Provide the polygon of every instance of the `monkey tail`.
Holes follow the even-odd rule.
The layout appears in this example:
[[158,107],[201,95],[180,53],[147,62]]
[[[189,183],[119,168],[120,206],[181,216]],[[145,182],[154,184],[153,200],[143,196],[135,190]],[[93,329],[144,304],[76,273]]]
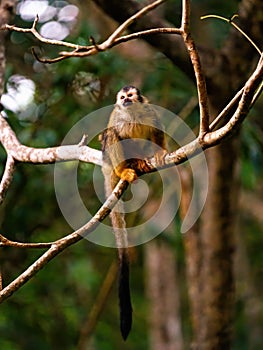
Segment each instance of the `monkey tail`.
[[126,340],[128,336],[132,326],[132,307],[130,294],[129,277],[129,264],[128,249],[120,249],[122,250],[119,255],[120,262],[119,267],[119,286],[118,290],[119,296],[120,320],[120,328],[123,339]]
[[129,263],[128,240],[128,236],[126,228],[122,205],[119,201],[111,213],[111,218],[115,236],[119,259],[119,268],[118,291],[119,300],[120,320],[120,329],[123,339],[126,340],[128,336],[132,326],[132,310],[129,280]]
[[[128,336],[131,329],[132,323],[132,309],[130,292],[129,279],[129,266],[128,243],[128,238],[122,202],[118,202],[115,207],[112,211],[110,215],[111,219],[117,247],[118,250],[119,262],[118,294],[119,298],[120,322],[120,329],[123,339],[126,340]],[[118,182],[119,178],[112,172],[112,168],[105,165],[102,168],[104,174],[105,182],[105,191],[107,197],[111,194],[112,190]]]

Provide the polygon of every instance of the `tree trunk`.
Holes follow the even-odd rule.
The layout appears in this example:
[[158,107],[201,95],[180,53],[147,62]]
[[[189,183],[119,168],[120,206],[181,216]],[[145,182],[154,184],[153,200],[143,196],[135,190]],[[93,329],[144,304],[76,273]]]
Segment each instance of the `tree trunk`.
[[146,291],[149,302],[149,326],[150,350],[183,350],[183,343],[179,305],[179,294],[176,269],[176,262],[174,252],[169,245],[162,241],[160,243],[155,240],[145,245],[145,265],[147,274],[146,283]]
[[[239,224],[239,234],[237,235],[238,245],[235,264],[236,282],[238,292],[237,299],[244,309],[245,326],[248,331],[247,338],[247,348],[252,350],[262,349],[263,339],[262,327],[263,323],[263,312],[262,295],[258,292],[258,287],[255,282],[254,274],[251,268],[251,263],[249,260],[248,253],[246,245],[247,241],[245,239],[243,231]],[[260,207],[260,219],[262,222],[262,216],[263,206],[261,202]],[[253,201],[255,201],[255,197],[253,195]],[[251,201],[246,204],[251,204]],[[251,206],[254,207],[254,202]]]
[[[185,252],[186,273],[187,281],[187,286],[190,308],[190,315],[192,324],[194,340],[195,338],[196,340],[200,331],[199,326],[199,320],[203,311],[201,301],[200,303],[201,283],[200,276],[201,270],[202,254],[201,237],[199,233],[200,226],[199,219],[183,236],[183,241]],[[191,169],[185,166],[180,168],[180,178],[182,186],[182,195],[180,207],[180,215],[183,220],[187,213],[192,197],[193,187]]]
[[[188,285],[188,291],[192,318],[193,336],[192,349],[205,350],[230,349],[233,335],[234,289],[234,254],[236,245],[235,232],[236,215],[238,202],[237,197],[238,183],[236,173],[236,164],[238,145],[238,141],[230,140],[223,144],[210,150],[207,155],[209,170],[209,192],[203,213],[199,221],[183,236],[186,258],[186,266]],[[182,217],[184,216],[190,203],[192,190],[191,174],[184,169],[181,173],[181,178],[183,189],[181,208]]]
[[199,297],[202,310],[200,316],[193,349],[205,349],[231,349],[234,303],[234,269],[235,233],[235,229],[237,206],[237,178],[235,172],[235,168],[238,146],[236,140],[231,140],[207,152],[209,169],[209,193],[201,220],[200,230],[202,250],[202,255],[200,276],[201,290]]

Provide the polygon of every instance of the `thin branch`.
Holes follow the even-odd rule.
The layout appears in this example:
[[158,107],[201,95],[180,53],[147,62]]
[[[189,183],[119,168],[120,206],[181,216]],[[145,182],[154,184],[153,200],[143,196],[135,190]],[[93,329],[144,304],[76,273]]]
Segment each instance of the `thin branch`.
[[1,180],[0,185],[0,204],[3,202],[5,195],[12,181],[14,172],[15,170],[15,159],[10,155],[8,155],[5,167],[4,173]]
[[[218,125],[222,120],[228,116],[230,112],[240,99],[241,95],[242,96],[244,89],[244,87],[240,89],[227,105],[214,120],[210,123],[209,128],[210,131],[213,131]],[[263,81],[261,84],[254,95],[249,107],[250,109],[253,107],[257,100],[260,96],[263,90]]]
[[128,19],[118,27],[104,43],[99,45],[100,50],[104,50],[110,46],[135,20],[141,17],[148,12],[152,10],[158,6],[166,1],[167,0],[158,0],[144,7]]
[[3,246],[9,247],[24,248],[42,248],[40,249],[46,248],[50,248],[53,243],[54,245],[54,242],[36,243],[27,243],[12,241],[0,234],[0,247]]
[[91,47],[90,48],[89,50],[85,51],[63,51],[59,53],[62,57],[54,58],[56,59],[41,59],[42,62],[47,63],[53,63],[66,58],[71,57],[85,57],[94,55],[101,51],[104,51],[125,42],[133,40],[140,38],[144,36],[155,34],[174,34],[181,35],[183,31],[179,28],[175,28],[170,27],[166,28],[158,28],[150,29],[130,34],[122,36],[118,38],[116,38],[114,42],[110,43],[108,47],[103,49],[101,47],[102,44]]
[[164,27],[160,28],[156,28],[145,30],[130,34],[126,35],[116,39],[113,44],[112,47],[124,42],[140,38],[140,37],[155,34],[176,34],[180,35],[182,34],[182,30],[179,28],[167,27]]
[[228,115],[229,115],[230,110],[234,107],[242,95],[244,88],[243,86],[243,88],[239,90],[236,94],[227,105],[214,120],[210,123],[209,128],[210,131],[214,130],[219,123]]
[[184,33],[189,33],[190,23],[190,1],[188,0],[183,0],[182,3],[182,13],[181,24],[181,28]]
[[39,57],[34,48],[31,48],[32,55],[33,55],[35,59],[41,63],[45,64],[49,63],[48,64],[56,63],[61,61],[67,58],[68,57],[61,56],[51,59],[47,58]]
[[254,95],[253,100],[252,100],[250,108],[252,108],[258,99],[261,95],[263,91],[263,80],[260,86]]
[[203,140],[206,148],[211,147],[219,143],[223,139],[230,135],[234,130],[238,128],[243,121],[247,115],[253,104],[254,96],[258,94],[258,89],[262,89],[263,69],[263,53],[255,70],[246,83],[243,90],[242,95],[237,108],[235,112],[228,122],[224,126],[217,130],[209,133],[205,136]]
[[37,22],[38,24],[38,16],[36,16],[31,28],[25,28],[17,27],[13,25],[6,24],[1,27],[0,30],[7,30],[19,32],[24,33],[30,33],[39,41],[46,44],[58,46],[62,46],[75,49],[84,49],[86,50],[90,47],[75,44],[63,41],[51,39],[44,38],[37,30],[36,27]]
[[[230,18],[230,19],[217,15],[206,15],[201,17],[201,20],[209,18],[216,18],[225,21],[229,23],[243,35],[252,45],[257,51],[262,56],[262,52],[254,42],[238,25],[234,23],[234,19],[238,17],[237,13]],[[230,111],[237,102],[242,94],[244,90],[244,88],[242,88],[222,111],[217,117],[210,125],[209,127],[210,131],[215,129],[215,128],[223,118],[224,118],[228,115]],[[263,89],[263,81],[255,94],[254,93],[253,99],[250,104],[250,108],[253,108],[252,107],[260,95]]]
[[236,24],[235,24],[233,20],[239,16],[236,14],[229,19],[222,16],[216,15],[206,15],[201,17],[201,20],[209,18],[216,18],[225,21],[229,23],[239,31],[252,45],[258,52],[261,55],[262,52],[250,37]]
[[182,22],[181,24],[182,36],[189,54],[195,74],[199,102],[200,114],[200,122],[199,137],[202,142],[203,137],[209,130],[209,113],[207,95],[206,83],[204,75],[202,71],[201,63],[199,55],[197,49],[193,40],[191,37],[189,30],[190,26],[190,0],[183,0],[182,4],[183,4]]

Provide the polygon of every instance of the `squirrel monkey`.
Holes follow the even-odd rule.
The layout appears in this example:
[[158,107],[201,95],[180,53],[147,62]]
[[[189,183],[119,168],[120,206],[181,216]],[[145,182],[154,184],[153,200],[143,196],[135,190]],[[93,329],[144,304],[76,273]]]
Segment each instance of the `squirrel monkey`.
[[[137,177],[146,172],[150,169],[145,160],[146,157],[154,156],[158,165],[162,165],[167,152],[166,150],[164,132],[156,110],[149,104],[147,99],[143,96],[137,88],[133,86],[125,86],[118,92],[115,106],[110,116],[107,128],[103,133],[101,139],[102,143],[103,161],[102,169],[105,180],[105,194],[108,197],[120,179],[124,180],[130,183],[137,179]],[[122,336],[125,341],[130,331],[132,323],[132,308],[130,296],[129,279],[129,267],[128,240],[125,222],[123,206],[120,200],[111,213],[111,217],[112,225],[118,250],[119,262],[119,289],[120,327]],[[153,149],[155,144],[157,151]]]

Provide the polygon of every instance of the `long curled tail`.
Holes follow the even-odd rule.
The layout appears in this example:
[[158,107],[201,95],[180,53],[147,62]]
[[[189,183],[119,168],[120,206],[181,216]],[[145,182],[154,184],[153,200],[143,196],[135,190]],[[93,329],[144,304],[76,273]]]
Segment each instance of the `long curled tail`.
[[132,307],[130,294],[129,277],[129,264],[128,249],[122,249],[119,253],[119,258],[120,262],[119,267],[119,284],[118,289],[119,297],[120,319],[120,328],[123,339],[126,340],[128,336],[132,326]]

